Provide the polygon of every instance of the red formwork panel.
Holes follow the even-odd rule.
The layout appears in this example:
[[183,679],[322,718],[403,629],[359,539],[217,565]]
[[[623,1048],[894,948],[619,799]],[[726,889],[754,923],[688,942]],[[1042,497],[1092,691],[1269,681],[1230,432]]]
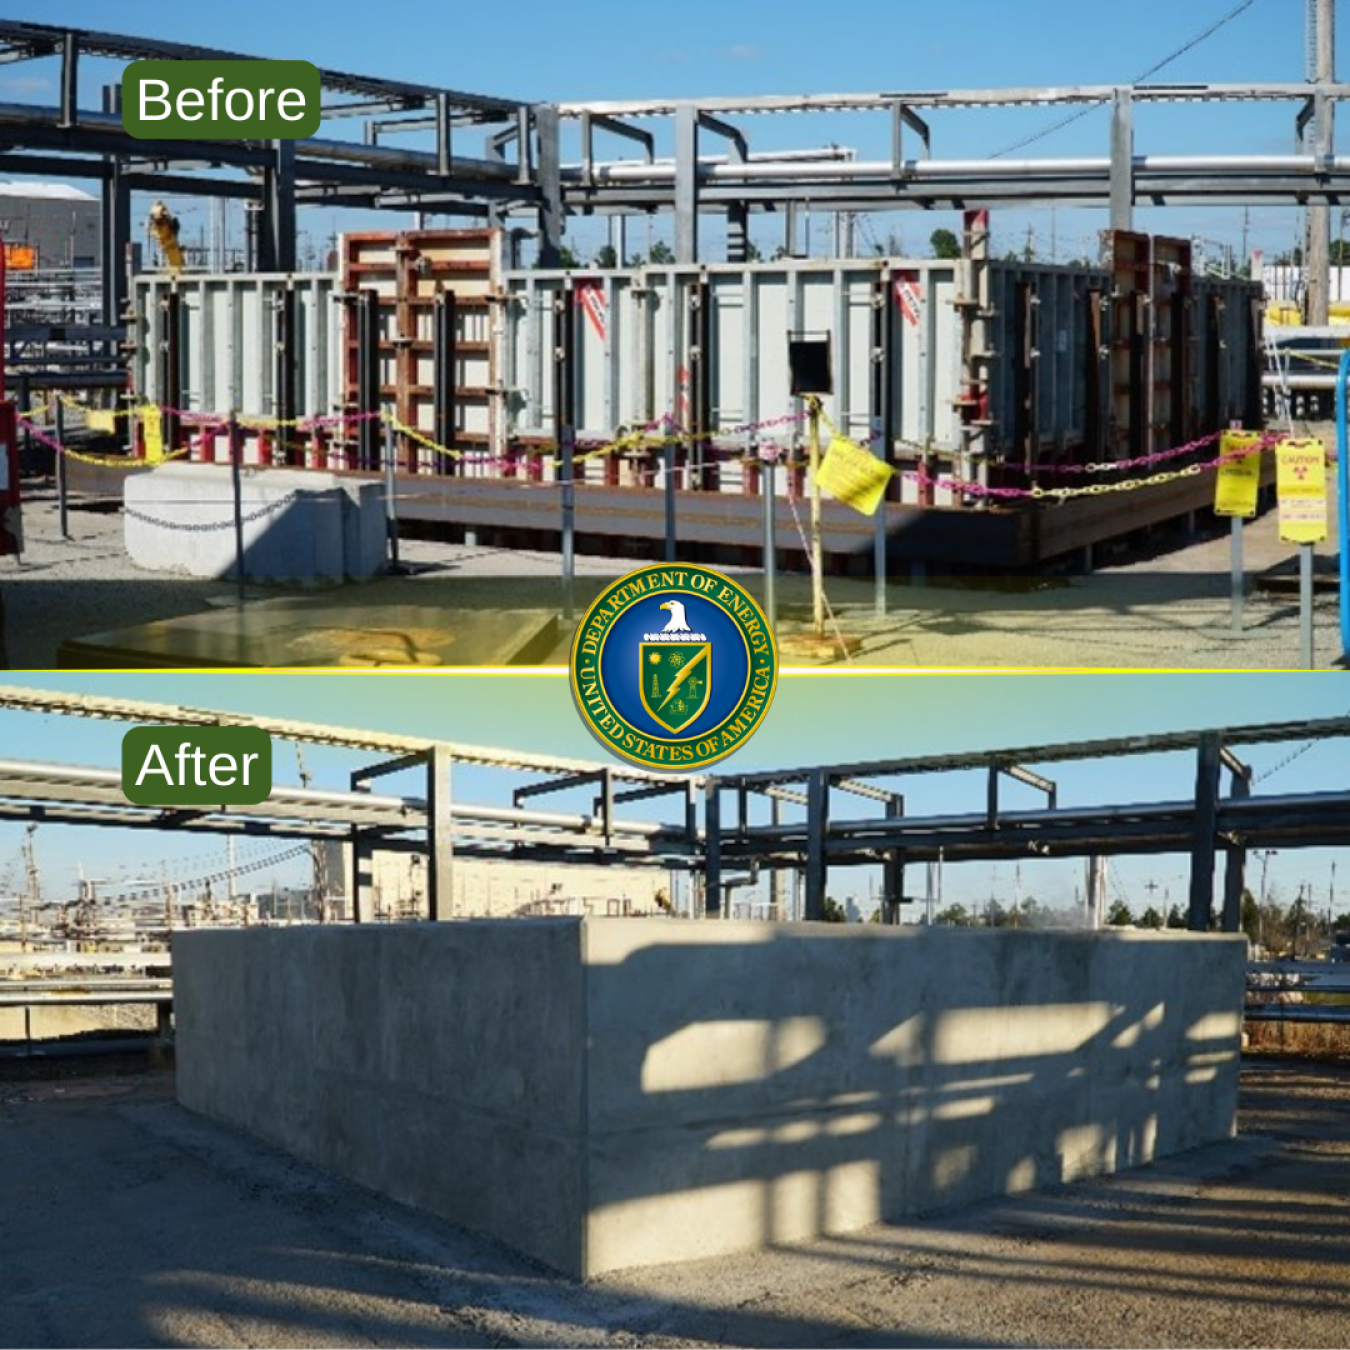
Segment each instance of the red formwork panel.
[[21,552],[21,538],[19,522],[20,502],[19,460],[17,426],[17,409],[12,402],[0,401],[0,557]]
[[[498,395],[493,333],[500,288],[501,232],[495,229],[351,232],[342,237],[341,268],[343,290],[351,296],[373,289],[379,297],[379,402],[425,440],[400,435],[397,444],[399,466],[409,471],[443,474],[461,471],[486,459],[498,431]],[[435,452],[426,441],[437,441],[434,362],[433,309],[439,292],[452,292],[456,304],[453,425],[439,430],[450,450],[469,457],[467,462]],[[367,412],[360,407],[356,308],[347,307],[343,359],[345,405],[349,411]]]

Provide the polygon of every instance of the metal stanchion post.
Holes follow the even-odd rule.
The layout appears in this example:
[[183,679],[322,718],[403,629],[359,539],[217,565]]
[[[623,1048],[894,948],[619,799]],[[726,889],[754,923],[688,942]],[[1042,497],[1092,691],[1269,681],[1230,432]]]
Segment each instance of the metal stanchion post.
[[777,624],[776,605],[776,525],[775,466],[772,460],[764,460],[763,464],[762,479],[764,498],[764,555],[763,559],[764,581],[764,606],[766,620],[771,631],[776,631]]
[[396,573],[401,571],[399,530],[395,497],[396,488],[395,469],[395,434],[392,416],[385,418],[384,455],[385,483],[385,512],[386,520],[389,570]]
[[56,397],[55,410],[55,438],[59,447],[56,453],[55,470],[58,500],[60,536],[64,539],[69,539],[67,478],[64,433],[64,405],[58,392]]
[[1314,666],[1313,600],[1313,581],[1314,547],[1311,543],[1300,544],[1300,662],[1303,669],[1312,670]]
[[819,483],[820,451],[820,425],[821,405],[818,397],[811,395],[808,401],[809,412],[810,444],[809,451],[811,480],[810,536],[813,597],[813,632],[818,639],[824,636],[823,566],[821,532],[821,497]]
[[676,562],[676,512],[675,441],[667,439],[664,446],[664,495],[665,517],[665,562]]
[[239,604],[243,603],[245,587],[245,557],[242,512],[242,445],[239,425],[235,413],[230,411],[227,426],[233,493],[233,517],[235,540],[236,593]]

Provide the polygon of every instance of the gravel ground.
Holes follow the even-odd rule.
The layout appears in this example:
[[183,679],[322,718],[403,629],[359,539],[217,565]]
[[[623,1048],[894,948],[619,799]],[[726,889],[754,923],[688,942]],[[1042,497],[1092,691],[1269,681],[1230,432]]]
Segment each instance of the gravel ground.
[[[1232,632],[1230,618],[1229,538],[1226,532],[1083,575],[887,586],[887,614],[878,615],[873,582],[831,578],[826,586],[834,621],[827,627],[859,642],[852,663],[878,667],[984,669],[1069,666],[1156,669],[1292,669],[1299,662],[1299,617],[1295,596],[1251,595],[1242,632]],[[22,560],[0,559],[9,664],[18,669],[52,668],[63,640],[237,603],[233,584],[139,571],[122,548],[120,513],[72,510],[70,540],[60,539],[53,494],[37,491],[25,504],[27,550]],[[402,555],[415,573],[325,591],[337,604],[410,604],[478,610],[563,609],[556,554],[404,540]],[[1294,559],[1294,549],[1279,542],[1274,512],[1245,528],[1248,574]],[[779,638],[806,635],[811,627],[808,578],[788,575],[779,579]],[[1338,667],[1342,654],[1335,592],[1320,590],[1315,609],[1315,666]],[[575,604],[584,608],[606,580],[632,569],[632,560],[579,557]],[[784,663],[798,665],[840,660],[837,652],[805,653],[789,650]],[[548,663],[565,664],[572,635],[565,623]],[[245,602],[286,594],[279,588],[250,587]],[[1337,551],[1334,534],[1316,553],[1330,567]],[[745,582],[758,595],[762,585],[758,572],[746,571]]]
[[1350,1068],[1264,1060],[1244,1067],[1240,1137],[1118,1176],[794,1248],[609,1276],[585,1286],[552,1275],[493,1244],[342,1183],[265,1146],[185,1112],[172,1101],[172,1073],[0,1082],[0,1169],[6,1202],[4,1279],[0,1280],[0,1345],[130,1345],[817,1345],[1346,1346],[1350,1335]]

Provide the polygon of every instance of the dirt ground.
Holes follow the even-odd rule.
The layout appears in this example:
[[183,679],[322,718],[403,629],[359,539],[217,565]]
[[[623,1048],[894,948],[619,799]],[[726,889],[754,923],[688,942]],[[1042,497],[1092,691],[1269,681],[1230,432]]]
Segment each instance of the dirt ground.
[[[1294,669],[1301,660],[1297,593],[1251,593],[1240,632],[1232,629],[1230,543],[1226,527],[1209,518],[1208,536],[1158,535],[1147,554],[1100,551],[1097,571],[1035,578],[984,578],[886,586],[886,613],[879,613],[873,581],[828,578],[829,632],[859,641],[848,661],[865,667],[985,669],[1067,667],[1163,669]],[[21,561],[0,558],[0,585],[9,665],[17,669],[52,669],[63,640],[235,605],[234,584],[136,570],[125,554],[119,513],[71,511],[71,539],[61,539],[53,493],[34,490],[25,504],[26,553]],[[421,605],[437,611],[563,610],[556,554],[405,540],[401,552],[413,573],[322,592],[337,605]],[[1248,578],[1274,565],[1294,566],[1297,549],[1280,542],[1274,511],[1246,525],[1244,551]],[[1313,664],[1323,669],[1339,667],[1343,654],[1335,590],[1329,585],[1317,591]],[[811,632],[809,578],[785,574],[778,583],[780,641]],[[635,560],[580,556],[574,598],[578,616],[608,580],[634,568]],[[785,665],[842,663],[839,651],[805,655],[785,644]],[[562,622],[548,664],[566,664],[574,625]],[[1333,502],[1331,537],[1315,551],[1331,581],[1337,548]],[[729,569],[762,599],[763,583],[758,570]],[[287,593],[278,588],[249,587],[244,605]]]
[[0,1189],[5,1201],[0,1345],[739,1345],[891,1346],[916,1345],[1344,1346],[1350,1343],[1350,1066],[1255,1059],[1244,1066],[1239,1138],[1111,1178],[785,1250],[610,1276],[584,1286],[555,1276],[481,1239],[371,1195],[176,1106],[170,1071],[0,1080]]

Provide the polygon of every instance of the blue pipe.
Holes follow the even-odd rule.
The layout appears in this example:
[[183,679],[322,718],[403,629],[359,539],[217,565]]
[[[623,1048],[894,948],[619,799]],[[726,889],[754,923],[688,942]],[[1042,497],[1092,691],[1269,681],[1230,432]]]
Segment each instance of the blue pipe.
[[1339,609],[1343,662],[1350,663],[1350,455],[1347,448],[1346,384],[1350,369],[1350,347],[1340,354],[1336,391],[1339,579]]

